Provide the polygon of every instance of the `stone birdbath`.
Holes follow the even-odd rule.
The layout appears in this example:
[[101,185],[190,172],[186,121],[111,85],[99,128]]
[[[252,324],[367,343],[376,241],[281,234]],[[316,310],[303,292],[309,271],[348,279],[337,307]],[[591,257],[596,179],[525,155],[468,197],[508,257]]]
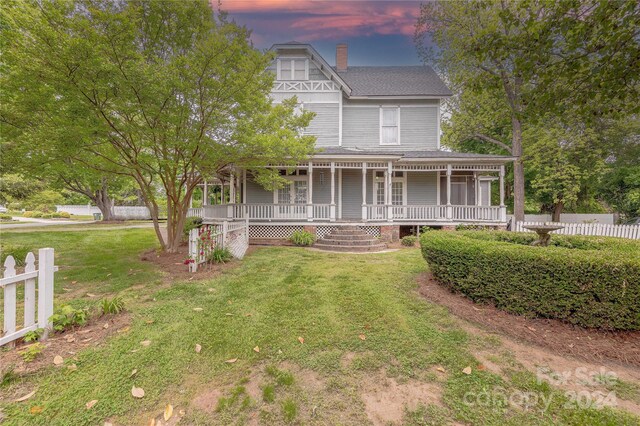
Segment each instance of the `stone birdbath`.
[[543,225],[526,225],[522,227],[524,228],[538,233],[539,239],[533,242],[532,245],[537,246],[541,246],[545,247],[548,246],[551,238],[551,232],[557,230],[564,228],[564,226],[560,225]]

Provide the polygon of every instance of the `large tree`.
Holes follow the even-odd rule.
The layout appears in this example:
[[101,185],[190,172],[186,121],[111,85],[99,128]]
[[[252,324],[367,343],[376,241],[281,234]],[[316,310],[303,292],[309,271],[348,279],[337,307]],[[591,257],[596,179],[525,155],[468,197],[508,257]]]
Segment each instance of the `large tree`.
[[[227,21],[224,13],[214,13],[206,0],[181,2],[82,0],[59,2],[33,1],[7,4],[2,8],[5,38],[3,81],[3,100],[9,117],[20,116],[12,109],[31,104],[27,112],[42,118],[22,132],[21,141],[32,143],[35,149],[49,143],[69,153],[75,167],[87,167],[103,173],[130,177],[136,182],[151,213],[162,249],[174,252],[179,244],[191,194],[205,176],[212,176],[233,165],[251,169],[260,182],[279,184],[278,176],[263,165],[268,163],[293,164],[313,152],[314,137],[300,135],[314,114],[307,112],[295,114],[295,99],[274,106],[269,98],[274,76],[265,70],[272,59],[271,54],[263,54],[251,45],[248,30]],[[157,190],[160,185],[166,198],[168,216],[166,240],[162,235],[158,221],[161,202]]]
[[474,139],[498,146],[507,154],[514,156],[514,213],[517,221],[524,218],[525,175],[523,153],[523,131],[528,125],[539,126],[550,114],[561,119],[564,114],[579,115],[583,120],[600,119],[604,116],[637,111],[640,92],[637,70],[640,66],[640,5],[635,1],[573,1],[547,2],[525,1],[469,1],[432,2],[422,5],[421,14],[416,27],[416,43],[425,60],[433,62],[449,81],[455,94],[452,122],[462,124],[455,129],[461,139]]

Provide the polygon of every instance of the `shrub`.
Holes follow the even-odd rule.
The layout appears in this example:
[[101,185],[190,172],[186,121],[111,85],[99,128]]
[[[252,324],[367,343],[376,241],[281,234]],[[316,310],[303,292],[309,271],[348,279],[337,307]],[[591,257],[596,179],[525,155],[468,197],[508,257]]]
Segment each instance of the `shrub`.
[[299,246],[308,246],[313,245],[316,240],[316,236],[312,233],[307,231],[301,230],[303,231],[294,231],[289,239],[294,245]]
[[54,217],[55,216],[51,213],[43,213],[41,217],[44,219],[50,219]]
[[537,238],[534,234],[499,232],[474,232],[459,232],[437,233],[421,239],[422,252],[435,278],[444,284],[476,301],[493,303],[499,308],[515,314],[559,319],[585,327],[595,327],[612,330],[640,330],[640,246],[638,242],[599,237],[553,236],[549,247],[535,247],[528,244]]
[[29,363],[36,359],[42,352],[45,346],[38,342],[30,345],[26,347],[22,350],[19,353],[25,362]]
[[62,332],[70,328],[83,325],[87,322],[88,316],[86,309],[76,309],[69,305],[63,305],[55,310],[54,314],[50,318],[50,320],[53,324],[54,331]]
[[71,217],[70,213],[60,211],[62,212],[55,212],[51,214],[53,218],[69,218]]
[[118,314],[124,310],[124,302],[122,298],[118,297],[115,297],[111,299],[102,299],[100,303],[101,309],[103,315],[114,314]]
[[22,215],[23,217],[28,218],[32,218],[34,213],[33,211],[25,211]]
[[1,214],[0,215],[0,221],[11,221],[13,219],[12,215],[3,213]]
[[9,255],[13,257],[16,263],[16,266],[24,266],[26,256],[31,250],[31,248],[26,246],[20,245],[0,245],[0,264],[4,266],[4,262]]
[[25,207],[29,210],[33,210],[47,212],[56,212],[56,205],[64,204],[65,200],[63,196],[59,193],[51,190],[43,190],[32,195],[25,200]]
[[44,214],[43,212],[37,211],[33,211],[31,215],[31,217],[36,218],[42,218]]
[[185,240],[188,239],[190,231],[193,229],[198,228],[202,225],[202,218],[198,217],[187,217],[184,224],[183,233]]
[[44,329],[42,328],[38,328],[38,329],[27,332],[23,337],[23,341],[26,342],[35,342],[39,340],[42,336],[44,333]]
[[402,238],[401,243],[403,246],[414,247],[418,239],[416,236],[410,235]]
[[227,248],[223,248],[217,245],[209,254],[206,260],[211,263],[225,263],[231,260],[233,256]]

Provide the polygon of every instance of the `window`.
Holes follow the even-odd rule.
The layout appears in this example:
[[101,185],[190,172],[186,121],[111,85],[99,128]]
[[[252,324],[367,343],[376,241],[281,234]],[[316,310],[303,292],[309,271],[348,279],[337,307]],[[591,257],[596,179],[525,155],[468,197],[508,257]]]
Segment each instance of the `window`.
[[380,108],[380,121],[381,125],[380,134],[380,145],[400,145],[399,130],[399,110],[398,106],[393,108]]
[[308,59],[302,58],[295,59],[278,59],[277,64],[277,80],[308,80]]
[[308,171],[305,169],[297,169],[288,173],[286,169],[279,169],[279,175],[290,181],[282,188],[276,189],[274,192],[274,204],[306,204],[308,197]]

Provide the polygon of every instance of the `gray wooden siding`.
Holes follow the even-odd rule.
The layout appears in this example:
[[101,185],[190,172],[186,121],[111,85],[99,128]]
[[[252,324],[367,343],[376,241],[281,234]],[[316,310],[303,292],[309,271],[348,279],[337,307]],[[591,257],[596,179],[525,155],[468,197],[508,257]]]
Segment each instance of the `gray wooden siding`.
[[347,147],[379,147],[379,109],[370,107],[352,107],[348,108],[343,108],[343,133],[342,146]]
[[362,174],[360,170],[354,169],[342,169],[342,218],[347,219],[362,219]]
[[437,172],[408,172],[407,177],[407,205],[413,205],[420,204],[435,205],[437,202]]
[[[330,204],[331,188],[331,176],[330,169],[325,169],[313,168],[313,204]],[[337,182],[336,183],[336,198],[337,196]],[[337,181],[337,175],[335,180]]]
[[438,109],[433,107],[400,107],[400,146],[404,148],[429,149],[437,150],[438,113]]
[[273,203],[273,192],[265,190],[263,187],[248,178],[247,179],[247,203]]
[[313,135],[317,137],[316,146],[322,147],[325,146],[339,146],[339,104],[331,103],[309,103],[304,105],[304,109],[317,113],[304,133]]

